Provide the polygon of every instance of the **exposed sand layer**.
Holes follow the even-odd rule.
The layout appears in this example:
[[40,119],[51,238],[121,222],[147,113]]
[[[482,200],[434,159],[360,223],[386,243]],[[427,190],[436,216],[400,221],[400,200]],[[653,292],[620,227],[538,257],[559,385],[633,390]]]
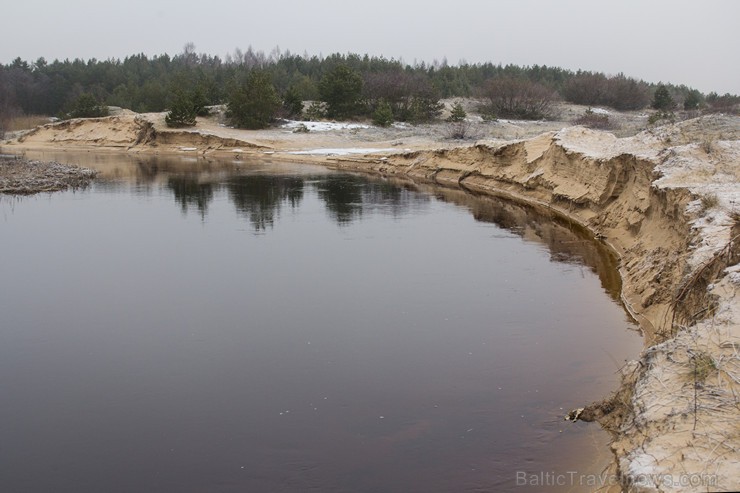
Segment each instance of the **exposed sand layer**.
[[441,140],[438,134],[403,127],[394,129],[354,128],[295,134],[290,128],[248,132],[226,128],[211,120],[202,120],[193,130],[167,130],[160,115],[122,115],[95,120],[77,120],[41,127],[9,144],[7,149],[86,147],[126,149],[133,152],[166,152],[242,156],[269,153],[273,159],[322,163],[337,168],[378,173],[524,201],[563,215],[583,225],[618,252],[623,283],[622,297],[626,307],[644,329],[647,348],[637,361],[624,366],[624,386],[611,398],[578,411],[579,418],[598,420],[614,434],[613,448],[623,489],[630,491],[740,491],[740,308],[736,296],[740,287],[740,225],[736,204],[740,198],[740,119],[717,114],[649,130],[625,139],[575,126],[552,131],[524,140],[481,140],[474,144]]

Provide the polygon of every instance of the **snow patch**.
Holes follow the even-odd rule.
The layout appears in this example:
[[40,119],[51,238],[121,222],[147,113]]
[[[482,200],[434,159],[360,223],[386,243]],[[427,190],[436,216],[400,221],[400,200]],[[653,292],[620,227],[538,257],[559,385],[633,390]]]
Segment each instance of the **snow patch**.
[[[397,149],[389,148],[320,148],[316,149],[297,151],[291,151],[287,154],[298,155],[340,155],[338,156],[357,154],[395,153],[400,151]],[[404,149],[403,152],[409,152],[409,149]]]
[[304,121],[296,121],[290,120],[280,127],[286,129],[293,130],[304,127],[313,132],[319,132],[337,130],[366,129],[371,127],[369,125],[343,122],[326,122]]

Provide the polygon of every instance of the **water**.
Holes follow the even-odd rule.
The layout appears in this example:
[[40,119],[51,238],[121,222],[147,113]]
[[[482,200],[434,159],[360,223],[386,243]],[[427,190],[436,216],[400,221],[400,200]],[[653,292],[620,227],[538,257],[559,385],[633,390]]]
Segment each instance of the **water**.
[[2,245],[0,303],[0,491],[357,492],[542,491],[541,487],[516,487],[517,472],[598,473],[608,460],[607,436],[594,425],[563,423],[565,411],[602,397],[617,385],[616,368],[639,351],[642,341],[615,298],[620,290],[613,257],[568,224],[541,217],[529,209],[460,192],[399,184],[301,165],[142,159],[87,154],[62,158],[102,169],[102,177],[88,190],[0,200]]

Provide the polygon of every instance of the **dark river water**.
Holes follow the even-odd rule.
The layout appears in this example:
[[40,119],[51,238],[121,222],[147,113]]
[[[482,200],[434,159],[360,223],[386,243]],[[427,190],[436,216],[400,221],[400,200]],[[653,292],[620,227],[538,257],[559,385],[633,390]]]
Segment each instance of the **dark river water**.
[[582,491],[577,487],[517,486],[523,474],[560,473],[599,474],[609,459],[608,438],[596,425],[562,422],[564,412],[607,395],[617,384],[616,368],[639,353],[643,341],[617,301],[619,282],[613,257],[573,226],[511,204],[454,191],[405,185],[308,166],[65,154],[61,160],[99,167],[103,175],[89,189],[21,198],[0,197],[0,315],[0,492],[417,492]]

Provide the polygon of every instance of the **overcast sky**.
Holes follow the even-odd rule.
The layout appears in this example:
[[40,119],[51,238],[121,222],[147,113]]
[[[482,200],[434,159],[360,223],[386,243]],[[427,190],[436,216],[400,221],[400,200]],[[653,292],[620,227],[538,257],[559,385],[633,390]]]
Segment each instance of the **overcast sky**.
[[148,55],[180,53],[187,42],[194,42],[197,52],[223,56],[237,48],[270,51],[276,46],[295,53],[311,55],[354,52],[402,59],[408,63],[447,59],[450,64],[466,61],[526,65],[535,64],[624,74],[652,82],[667,81],[691,86],[703,91],[740,93],[740,28],[740,0],[456,0],[443,2],[426,0],[284,0],[280,1],[218,0],[191,2],[180,0],[131,0],[111,2],[96,0],[17,0],[4,3],[0,20],[0,63],[8,63],[17,56],[31,62],[42,56],[49,61],[56,59],[120,58],[141,52]]

